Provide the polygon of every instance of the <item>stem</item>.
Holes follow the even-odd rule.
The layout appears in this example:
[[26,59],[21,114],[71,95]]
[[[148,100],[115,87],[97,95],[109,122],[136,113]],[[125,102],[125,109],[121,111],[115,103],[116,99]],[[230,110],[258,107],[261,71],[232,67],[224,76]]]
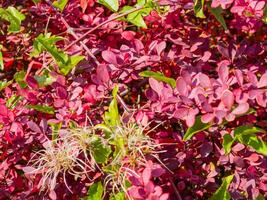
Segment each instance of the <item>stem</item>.
[[118,100],[121,104],[126,112],[130,113],[132,111],[129,111],[133,109],[128,108],[128,107],[122,98],[118,95],[117,94],[117,98]]
[[120,18],[137,11],[143,9],[143,6],[139,6],[137,7],[132,9],[124,13],[118,15],[103,22],[93,28],[89,30],[80,37],[75,40],[65,47],[64,50],[67,50],[72,46],[78,42],[82,40],[89,34],[101,27],[107,24],[112,21]]
[[[64,51],[68,50],[68,49],[78,42],[80,42],[82,40],[89,34],[101,27],[107,24],[112,21],[120,18],[137,11],[143,9],[143,6],[139,6],[137,7],[132,9],[124,13],[118,15],[101,23],[93,28],[89,30],[80,37],[75,40],[65,47],[63,50]],[[53,59],[52,59],[46,64],[48,65],[52,63],[53,61]],[[38,72],[41,73],[41,72],[42,71]]]
[[169,180],[175,192],[175,194],[177,198],[177,200],[182,200],[181,196],[174,183],[170,177]]
[[[74,32],[72,27],[70,27],[70,26],[62,16],[61,18],[62,22],[63,22],[67,29],[67,32],[71,34],[77,41],[78,37],[75,32]],[[101,64],[99,62],[90,50],[84,43],[85,42],[80,41],[80,43],[86,51],[89,56],[94,60],[97,65]]]

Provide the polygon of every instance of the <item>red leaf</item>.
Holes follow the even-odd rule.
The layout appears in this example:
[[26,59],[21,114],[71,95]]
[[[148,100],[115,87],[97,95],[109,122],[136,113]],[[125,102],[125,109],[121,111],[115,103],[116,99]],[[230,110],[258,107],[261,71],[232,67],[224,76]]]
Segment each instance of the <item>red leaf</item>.
[[152,173],[151,168],[147,167],[146,167],[142,173],[142,177],[144,185],[148,184],[150,180],[151,176],[151,171]]
[[136,33],[132,31],[125,31],[122,33],[122,37],[127,40],[129,41],[133,40]]
[[112,64],[116,65],[118,64],[117,61],[116,56],[117,58],[116,54],[111,51],[107,50],[103,51],[102,52],[102,56],[105,61]]
[[84,13],[88,5],[88,1],[86,0],[80,0],[80,5],[82,9],[82,10]]
[[223,94],[222,95],[221,100],[227,109],[230,110],[232,107],[234,103],[234,96],[232,92],[228,90],[225,90]]
[[32,88],[37,89],[38,87],[38,83],[35,78],[31,76],[27,76],[26,79],[27,84]]

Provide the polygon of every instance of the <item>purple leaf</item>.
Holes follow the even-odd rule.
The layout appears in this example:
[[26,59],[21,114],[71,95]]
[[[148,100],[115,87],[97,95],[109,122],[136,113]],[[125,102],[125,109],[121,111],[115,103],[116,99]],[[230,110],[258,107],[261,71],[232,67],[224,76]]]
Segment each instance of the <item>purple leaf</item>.
[[42,133],[41,129],[39,127],[35,122],[31,121],[30,120],[27,124],[29,128],[33,131],[37,133]]
[[241,115],[245,113],[249,110],[249,104],[247,103],[243,103],[241,104],[240,104],[231,112],[235,115]]
[[111,51],[109,50],[104,50],[106,51],[102,51],[102,56],[105,61],[116,66],[117,66],[118,62],[117,61],[117,55]]
[[101,64],[99,65],[98,65],[96,70],[97,78],[98,82],[103,83],[101,84],[106,83],[110,80],[110,78],[107,67],[106,65]]
[[234,96],[232,92],[228,90],[225,90],[222,95],[221,100],[226,108],[229,110],[231,109],[234,103]]
[[144,185],[148,184],[150,180],[152,171],[151,172],[151,168],[147,167],[143,170],[142,174],[142,178]]
[[258,88],[267,87],[267,72],[265,72],[260,79],[259,83],[257,84]]
[[187,96],[188,94],[187,85],[184,79],[180,77],[179,77],[176,82],[176,88],[180,95]]
[[26,78],[26,81],[29,86],[34,89],[37,89],[38,88],[38,84],[37,80],[33,77],[28,75]]
[[207,142],[206,142],[201,146],[200,151],[200,153],[202,157],[208,157],[211,152],[212,152],[213,148],[211,143]]
[[228,81],[229,71],[228,67],[230,64],[230,62],[226,60],[221,61],[218,65],[218,75],[220,79],[221,79],[223,83],[226,83],[227,79]]

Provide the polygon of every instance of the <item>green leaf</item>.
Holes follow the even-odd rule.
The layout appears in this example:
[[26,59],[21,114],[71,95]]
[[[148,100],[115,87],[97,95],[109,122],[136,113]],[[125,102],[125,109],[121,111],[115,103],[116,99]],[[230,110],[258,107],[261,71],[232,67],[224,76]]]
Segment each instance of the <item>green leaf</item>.
[[194,0],[194,10],[196,17],[201,18],[206,18],[203,10],[205,0]]
[[72,129],[77,129],[79,125],[77,124],[78,123],[73,120],[70,120],[68,124],[69,128]]
[[6,9],[0,8],[0,17],[9,22],[10,24],[8,28],[8,31],[11,32],[19,32],[20,30],[21,22],[25,19],[25,15],[19,12],[15,7],[10,6]]
[[150,77],[155,79],[159,81],[162,81],[168,84],[173,88],[177,87],[176,86],[176,82],[175,79],[171,78],[169,78],[160,73],[156,72],[148,71],[144,71],[138,74],[143,77]]
[[231,197],[230,196],[229,192],[227,191],[230,184],[231,183],[234,176],[235,175],[232,175],[228,176],[223,179],[223,183],[222,184],[213,195],[209,200],[230,200]]
[[[3,56],[1,51],[0,52],[0,70],[4,70]],[[2,45],[0,45],[0,50],[2,49]]]
[[112,131],[109,127],[104,124],[98,124],[94,126],[95,129],[99,129],[105,132],[105,134],[106,132],[108,136],[109,135],[113,132]]
[[23,71],[20,71],[16,73],[15,73],[14,77],[15,81],[19,84],[21,88],[26,88],[27,86],[27,84],[24,79],[26,75],[26,72],[22,70]]
[[[121,20],[125,20],[139,27],[143,28],[147,28],[147,26],[143,18],[144,17],[148,15],[149,15],[152,10],[152,5],[151,5],[147,3],[145,4],[149,6],[147,6],[142,9],[129,14],[128,15],[126,18],[121,18]],[[121,9],[120,13],[124,13],[130,10],[134,9],[134,7],[130,6],[125,6]],[[141,5],[145,2],[141,2],[136,5],[142,6]]]
[[46,75],[42,75],[38,76],[40,75],[36,75],[33,77],[37,80],[39,88],[40,87],[44,87],[50,85],[57,80],[56,79],[56,78],[51,76],[48,74]]
[[98,4],[99,3],[105,6],[109,9],[114,12],[117,12],[119,8],[119,1],[117,0],[98,0]]
[[265,200],[265,197],[261,194],[259,194],[257,198],[254,200]]
[[257,137],[256,133],[265,133],[265,130],[262,129],[257,127],[247,126],[239,126],[241,127],[237,127],[234,131],[235,138],[241,143],[248,146],[256,151],[256,152],[264,155],[267,156],[267,143],[265,142],[261,139]]
[[33,44],[34,48],[34,50],[35,51],[31,52],[31,56],[37,57],[40,54],[44,51],[48,51],[53,57],[56,61],[58,63],[66,64],[68,61],[68,56],[62,51],[57,49],[57,48],[55,45],[56,42],[61,40],[64,38],[56,36],[51,36],[51,33],[46,33],[48,34],[40,34],[35,40]]
[[112,200],[125,200],[125,197],[124,192],[118,192],[119,193],[115,194],[115,196],[113,196],[109,199]]
[[143,28],[147,28],[147,26],[144,20],[141,12],[137,11],[137,12],[132,13],[127,16],[127,21],[139,27]]
[[116,125],[120,124],[120,117],[118,109],[117,101],[116,96],[117,98],[118,86],[116,85],[113,90],[112,92],[113,96],[113,99],[110,104],[109,107],[108,111],[105,112],[104,117],[105,124],[112,127],[113,126],[118,126]]
[[239,135],[237,138],[239,142],[244,144],[250,147],[256,151],[257,153],[267,156],[267,143],[263,141],[263,140],[259,138],[256,135],[250,134],[246,135]]
[[61,11],[63,11],[65,7],[68,2],[68,0],[58,0],[54,2],[53,1],[53,6],[57,8]]
[[92,154],[96,162],[100,164],[105,164],[108,160],[109,156],[111,152],[111,149],[109,145],[105,144],[104,143],[101,139],[100,137],[96,136],[95,135],[91,144],[92,152]]
[[50,122],[48,122],[48,125],[51,126],[52,134],[52,141],[55,141],[58,137],[58,133],[62,126],[62,122],[58,123]]
[[195,122],[193,126],[188,128],[183,138],[184,141],[189,140],[192,136],[201,131],[208,129],[213,124],[208,123],[204,123],[201,121],[201,117],[199,116],[197,116]]
[[69,56],[69,61],[64,65],[59,64],[61,65],[59,65],[60,69],[60,72],[64,75],[66,76],[75,66],[77,66],[78,63],[84,59],[84,56],[71,56],[70,58]]
[[0,52],[0,70],[4,70],[4,66],[3,59],[2,52]]
[[223,144],[222,144],[225,151],[225,154],[229,154],[231,150],[232,144],[234,143],[235,139],[233,138],[232,137],[230,134],[225,134],[223,137]]
[[38,3],[42,0],[32,0],[36,5]]
[[59,71],[64,75],[67,75],[80,61],[84,59],[84,57],[82,56],[69,56],[64,52],[56,47],[55,43],[63,39],[62,37],[55,36],[51,36],[51,32],[46,34],[40,34],[35,40],[33,45],[35,49],[31,52],[31,56],[37,57],[44,51],[46,51],[51,54],[51,55],[54,59],[59,67]]
[[6,102],[6,106],[10,109],[14,109],[18,103],[18,102],[22,100],[24,98],[22,96],[14,95],[12,95]]
[[53,107],[48,106],[44,105],[27,105],[26,107],[30,109],[33,109],[40,112],[50,114],[54,114],[55,111]]
[[262,129],[257,127],[250,126],[244,125],[246,126],[240,126],[236,128],[235,127],[234,134],[235,136],[244,135],[253,134],[261,132],[263,133],[266,131]]
[[101,182],[100,181],[96,183],[95,183],[92,185],[90,187],[88,191],[88,198],[87,196],[86,200],[102,200],[102,197],[104,190]]
[[6,82],[8,81],[0,81],[0,91],[1,91],[7,87],[11,84],[12,84],[13,81],[12,80],[10,81]]
[[214,15],[218,22],[222,25],[225,30],[228,30],[227,26],[224,19],[222,15],[222,9],[221,7],[213,8],[210,7],[210,10],[213,15]]
[[267,6],[266,4],[264,11],[263,18],[262,19],[265,24],[267,24]]

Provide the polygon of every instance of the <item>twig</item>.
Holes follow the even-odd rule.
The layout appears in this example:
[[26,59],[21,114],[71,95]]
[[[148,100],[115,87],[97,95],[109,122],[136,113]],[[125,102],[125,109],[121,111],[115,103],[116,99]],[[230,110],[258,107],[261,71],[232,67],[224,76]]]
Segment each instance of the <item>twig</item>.
[[89,34],[101,27],[107,24],[112,21],[120,18],[137,11],[143,9],[143,6],[139,6],[137,7],[132,9],[124,13],[118,15],[112,18],[105,21],[100,24],[89,30],[80,37],[75,40],[65,47],[64,50],[67,50],[72,46],[78,42],[82,40]]
[[[143,6],[139,6],[137,7],[132,9],[124,13],[118,15],[112,18],[105,21],[100,24],[89,30],[80,37],[75,40],[65,47],[63,50],[64,51],[68,50],[68,49],[78,42],[79,42],[83,39],[89,34],[96,30],[102,26],[103,26],[114,20],[118,19],[132,13],[137,11],[143,9]],[[47,64],[47,65],[52,64],[50,63],[54,60],[52,58]]]
[[177,198],[177,200],[182,200],[181,196],[174,183],[170,177],[169,180],[175,192],[175,194]]
[[132,111],[134,111],[134,109],[130,109],[126,104],[123,99],[122,99],[120,95],[117,95],[117,98],[120,103],[123,107],[126,112],[129,113]]
[[[62,22],[63,22],[67,29],[67,32],[71,34],[75,39],[78,39],[78,37],[74,31],[72,27],[70,27],[70,26],[62,16],[61,18]],[[94,60],[97,65],[99,65],[100,64],[96,57],[93,54],[90,50],[84,43],[83,41],[80,41],[80,43],[86,51],[90,57]]]

